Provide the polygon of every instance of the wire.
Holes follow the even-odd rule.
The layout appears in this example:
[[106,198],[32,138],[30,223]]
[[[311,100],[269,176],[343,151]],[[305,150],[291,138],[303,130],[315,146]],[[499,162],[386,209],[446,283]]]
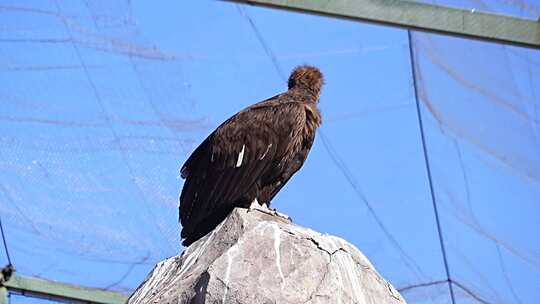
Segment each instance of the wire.
[[0,230],[2,238],[4,248],[7,258],[8,262],[8,266],[11,265],[12,265],[12,263],[8,248],[5,234],[3,226],[1,216],[0,218]]
[[[400,254],[408,268],[419,277],[425,276],[421,269],[410,256],[408,256],[397,240],[385,225],[377,214],[374,209],[361,190],[352,174],[346,165],[333,148],[330,140],[326,137],[321,129],[317,129],[322,140],[323,144],[333,163],[340,171],[353,189],[356,194],[365,205],[379,227],[390,242]],[[255,23],[241,5],[237,4],[238,11],[242,16],[246,18],[265,52],[271,60],[278,75],[285,83],[287,79],[274,54],[266,42],[262,34],[257,27]]]
[[445,279],[447,280],[439,280],[411,285],[405,286],[397,289],[400,293],[404,293],[420,288],[422,288],[434,286],[448,283],[452,283],[454,284],[478,302],[484,304],[489,304],[489,302],[479,296],[471,290],[461,283],[455,280],[449,280]]
[[[466,293],[476,300],[478,302],[484,304],[490,304],[490,302],[486,301],[487,300],[481,298],[468,288],[459,282],[454,280],[449,280],[451,281],[449,282],[454,284],[461,289]],[[450,285],[451,287],[451,284]]]
[[502,273],[507,284],[516,303],[520,304],[522,303],[515,290],[507,272],[503,258],[500,248],[499,244],[495,244],[495,245],[497,252],[500,266]]
[[444,280],[438,280],[429,282],[410,285],[398,288],[398,291],[401,293],[405,293],[405,292],[419,288],[428,287],[436,285],[444,284],[448,283],[448,280],[446,279]]
[[431,169],[427,149],[424,129],[421,110],[418,95],[418,89],[416,81],[416,76],[414,54],[412,43],[412,38],[411,31],[407,30],[409,46],[409,52],[412,76],[417,113],[417,115],[420,131],[423,153],[428,179],[429,188],[435,217],[439,241],[445,270],[448,282],[449,289],[452,303],[455,304],[455,298],[449,267],[443,235],[436,201],[434,192]]
[[241,5],[237,4],[237,8],[240,14],[241,15],[246,18],[256,36],[268,57],[271,59],[273,65],[276,70],[278,75],[283,82],[287,83],[287,78],[285,73],[279,64],[276,57],[268,45],[266,41],[256,25],[252,19],[249,15],[243,8]]
[[425,276],[421,269],[405,251],[394,236],[384,224],[369,201],[361,190],[356,180],[344,162],[336,152],[328,138],[324,134],[320,128],[318,132],[322,140],[323,145],[330,157],[333,163],[343,175],[360,200],[362,201],[379,227],[390,242],[401,255],[405,264],[412,270],[415,269],[417,275],[425,277]]
[[[144,83],[140,74],[138,67],[134,61],[132,54],[128,54],[129,61],[135,75],[138,83],[148,104],[149,104],[153,112],[158,118],[158,123],[169,131],[174,139],[180,146],[184,154],[186,157],[190,149],[186,146],[184,140],[181,138],[177,137],[176,133],[170,121],[166,119],[162,113],[158,109],[154,102],[152,97]],[[96,17],[88,1],[85,1],[85,5],[88,11],[93,22],[95,31],[99,33],[99,28]]]
[[[125,149],[119,139],[119,136],[113,125],[111,125],[111,121],[104,103],[96,85],[92,78],[77,44],[73,42],[73,34],[66,20],[62,19],[66,34],[67,34],[72,41],[72,46],[75,54],[80,64],[82,65],[84,74],[93,93],[96,101],[101,112],[105,119],[108,128],[119,150],[121,159],[126,168],[129,175],[132,181],[132,183],[149,215],[154,219],[156,219],[156,215],[149,207],[149,203],[145,193],[139,184],[135,175],[133,167],[130,163]],[[163,238],[166,234],[159,225],[155,228],[159,231],[159,237]],[[58,0],[54,1],[56,7],[57,13],[61,15],[61,9]],[[169,242],[165,242],[173,252],[175,250]]]

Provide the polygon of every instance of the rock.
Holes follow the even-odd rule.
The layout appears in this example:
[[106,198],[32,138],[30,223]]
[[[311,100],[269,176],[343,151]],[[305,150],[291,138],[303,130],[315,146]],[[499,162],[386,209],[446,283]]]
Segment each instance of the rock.
[[218,226],[210,233],[187,248],[182,255],[169,258],[159,263],[129,299],[129,304],[156,303],[179,303],[183,304],[222,303],[247,304],[280,303],[363,303],[369,304],[406,303],[395,288],[378,274],[367,258],[356,248],[344,240],[335,236],[323,235],[312,230],[295,225],[277,216],[273,216],[256,210],[249,211],[237,208]]

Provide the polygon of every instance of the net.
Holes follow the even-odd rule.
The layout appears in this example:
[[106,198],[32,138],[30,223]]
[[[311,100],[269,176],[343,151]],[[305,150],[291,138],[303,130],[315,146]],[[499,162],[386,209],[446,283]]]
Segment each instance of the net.
[[[221,122],[245,106],[285,90],[285,80],[292,67],[307,63],[318,66],[327,78],[320,103],[324,123],[305,165],[274,200],[273,206],[292,217],[296,223],[345,238],[363,251],[381,274],[396,286],[410,303],[451,303],[424,157],[416,107],[417,96],[421,111],[427,152],[449,272],[457,303],[533,303],[540,283],[540,245],[534,238],[539,229],[540,148],[540,53],[535,50],[414,32],[410,41],[406,30],[216,1],[168,2],[157,6],[149,3],[69,1],[4,1],[0,6],[0,170],[0,211],[12,260],[20,274],[130,294],[158,261],[181,252],[177,207],[182,181],[177,170],[199,142]],[[533,1],[497,0],[489,1],[447,1],[439,4],[538,18],[538,5]],[[30,299],[13,295],[10,303],[42,303]],[[4,253],[0,262],[7,263]]]

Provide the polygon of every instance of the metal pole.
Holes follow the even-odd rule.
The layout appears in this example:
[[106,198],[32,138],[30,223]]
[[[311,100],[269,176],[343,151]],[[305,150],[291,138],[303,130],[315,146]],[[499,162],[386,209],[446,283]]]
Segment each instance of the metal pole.
[[0,304],[8,304],[9,300],[8,299],[8,293],[7,288],[3,287],[0,286]]
[[0,304],[7,303],[7,292],[32,297],[74,303],[110,304],[123,304],[127,302],[128,297],[120,293],[94,288],[90,288],[42,279],[29,277],[20,276],[16,274],[12,274],[10,279],[0,285]]
[[374,23],[403,28],[468,38],[540,49],[540,24],[539,20],[526,19],[477,11],[473,9],[460,9],[405,0],[335,0],[329,1],[307,0],[223,0],[225,1],[269,7],[320,15]]

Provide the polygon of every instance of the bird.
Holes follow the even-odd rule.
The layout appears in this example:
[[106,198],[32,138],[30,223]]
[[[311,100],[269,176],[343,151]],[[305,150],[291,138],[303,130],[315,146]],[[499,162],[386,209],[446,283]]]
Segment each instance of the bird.
[[322,86],[324,85],[324,77],[320,70],[314,66],[302,65],[293,69],[288,79],[288,90],[282,93],[247,107],[234,115],[217,127],[191,154],[180,169],[180,176],[185,180],[179,199],[179,220],[182,226],[181,236],[183,240],[182,244],[187,247],[214,229],[235,207],[269,210],[271,201],[287,182],[303,165],[313,144],[317,129],[323,121],[318,106]]

